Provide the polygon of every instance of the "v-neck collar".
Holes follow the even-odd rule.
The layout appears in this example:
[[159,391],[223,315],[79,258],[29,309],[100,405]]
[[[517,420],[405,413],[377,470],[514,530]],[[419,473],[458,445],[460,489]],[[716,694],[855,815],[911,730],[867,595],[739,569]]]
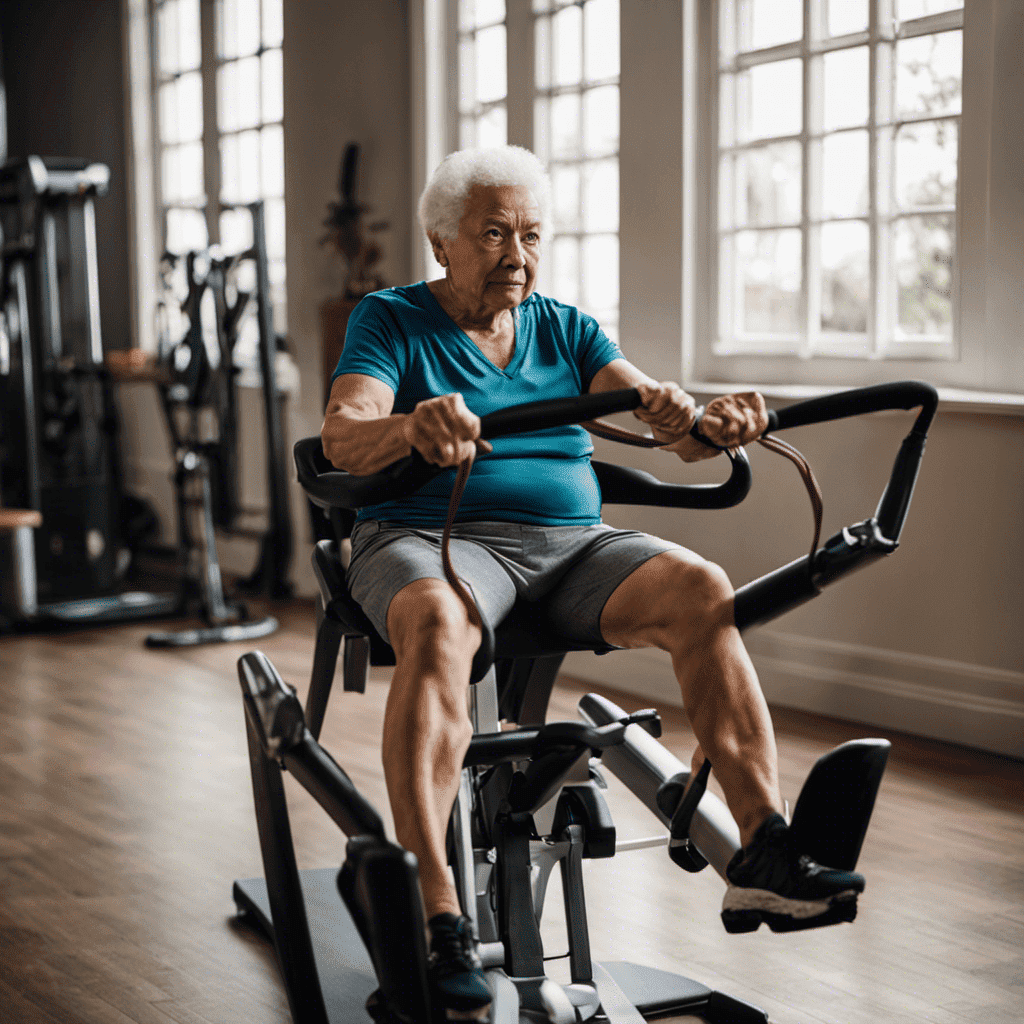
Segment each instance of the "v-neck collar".
[[488,358],[478,345],[459,327],[436,298],[426,281],[422,281],[421,286],[434,310],[444,326],[454,331],[459,339],[478,363],[493,372],[507,378],[512,378],[517,374],[524,360],[528,343],[528,331],[521,330],[522,320],[519,305],[512,310],[514,329],[514,337],[515,345],[511,361],[505,368],[501,368]]

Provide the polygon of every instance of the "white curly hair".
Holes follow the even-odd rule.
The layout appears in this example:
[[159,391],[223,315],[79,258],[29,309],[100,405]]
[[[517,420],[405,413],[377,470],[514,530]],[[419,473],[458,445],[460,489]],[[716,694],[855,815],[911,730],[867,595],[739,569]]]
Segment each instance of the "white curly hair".
[[504,186],[523,186],[531,191],[541,210],[542,237],[546,234],[550,213],[550,179],[540,160],[526,148],[509,146],[460,150],[449,155],[437,168],[420,197],[418,211],[420,222],[428,236],[434,234],[447,239],[456,239],[466,200],[473,185]]

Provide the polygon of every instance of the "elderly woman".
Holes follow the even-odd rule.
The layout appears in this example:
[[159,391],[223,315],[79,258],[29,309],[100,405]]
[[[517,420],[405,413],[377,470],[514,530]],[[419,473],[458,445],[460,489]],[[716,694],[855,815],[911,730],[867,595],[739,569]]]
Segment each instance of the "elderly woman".
[[[654,537],[603,525],[588,435],[578,426],[498,439],[491,453],[479,455],[465,491],[450,545],[453,565],[492,624],[500,621],[518,597],[540,602],[555,628],[571,636],[624,648],[654,646],[669,652],[699,747],[693,768],[710,758],[745,847],[729,867],[724,909],[754,907],[804,918],[825,912],[831,899],[863,890],[862,876],[819,867],[792,849],[782,810],[773,733],[767,706],[733,620],[733,591],[723,571],[689,550]],[[474,452],[482,414],[530,400],[637,387],[645,404],[636,413],[667,450],[690,462],[719,454],[689,435],[696,418],[694,402],[676,383],[657,383],[624,358],[591,316],[533,292],[548,225],[549,184],[541,163],[527,150],[508,148],[456,152],[441,164],[423,194],[418,212],[444,278],[371,294],[353,312],[322,429],[323,450],[333,464],[355,474],[372,473],[417,449],[430,463],[452,468]],[[442,1006],[472,1012],[490,1001],[469,922],[462,916],[446,862],[445,835],[471,733],[466,697],[471,661],[481,639],[479,624],[445,579],[439,548],[451,487],[451,474],[441,474],[409,498],[363,509],[352,534],[351,591],[397,656],[384,721],[383,764],[399,842],[417,856],[431,939],[431,980]],[[747,444],[765,431],[767,419],[762,396],[746,393],[712,401],[702,421],[703,434],[723,447]]]

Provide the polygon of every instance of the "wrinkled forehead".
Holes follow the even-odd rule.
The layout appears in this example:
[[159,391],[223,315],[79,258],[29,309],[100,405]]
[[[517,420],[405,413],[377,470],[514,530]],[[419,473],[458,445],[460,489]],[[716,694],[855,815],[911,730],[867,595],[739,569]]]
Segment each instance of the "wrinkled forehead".
[[491,219],[514,222],[519,226],[539,227],[542,219],[541,207],[532,191],[524,185],[494,185],[475,183],[467,193],[461,221],[475,222]]

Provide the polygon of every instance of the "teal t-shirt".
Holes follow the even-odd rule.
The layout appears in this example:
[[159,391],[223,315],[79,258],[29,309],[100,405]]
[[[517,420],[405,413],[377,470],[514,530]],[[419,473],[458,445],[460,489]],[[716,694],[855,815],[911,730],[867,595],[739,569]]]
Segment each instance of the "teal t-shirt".
[[[514,356],[505,370],[494,365],[442,309],[425,282],[370,294],[357,305],[349,320],[345,346],[334,375],[361,373],[382,380],[395,394],[393,413],[408,413],[422,400],[459,391],[469,409],[480,416],[519,403],[585,394],[596,372],[622,354],[593,318],[570,306],[534,293],[514,311],[516,336]],[[493,439],[494,452],[476,458],[458,513],[458,520],[502,520],[544,525],[580,525],[600,522],[600,491],[589,459],[593,449],[588,433],[576,425]],[[410,497],[361,509],[358,517],[440,527],[445,522],[455,471],[447,469]]]

